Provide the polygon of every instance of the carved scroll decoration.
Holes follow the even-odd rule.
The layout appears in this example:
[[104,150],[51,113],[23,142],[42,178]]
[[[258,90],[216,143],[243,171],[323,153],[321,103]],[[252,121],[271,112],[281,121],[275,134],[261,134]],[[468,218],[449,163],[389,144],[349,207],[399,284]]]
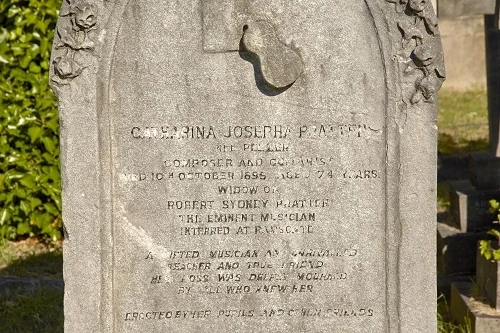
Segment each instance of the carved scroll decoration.
[[56,39],[54,46],[55,50],[63,50],[62,55],[55,57],[53,61],[54,74],[52,80],[59,84],[68,84],[71,80],[79,75],[87,66],[82,62],[81,58],[82,53],[93,51],[95,46],[93,40],[93,36],[92,32],[96,30],[97,24],[97,6],[89,0],[64,0],[63,4],[60,11]]
[[425,102],[432,103],[436,102],[437,94],[441,87],[445,79],[444,57],[439,37],[438,22],[430,0],[385,0],[395,4],[398,20],[397,24],[401,33],[402,39],[398,54],[399,59],[404,65],[403,76],[414,78],[414,88],[412,88],[410,100],[411,104],[416,104],[420,102]]

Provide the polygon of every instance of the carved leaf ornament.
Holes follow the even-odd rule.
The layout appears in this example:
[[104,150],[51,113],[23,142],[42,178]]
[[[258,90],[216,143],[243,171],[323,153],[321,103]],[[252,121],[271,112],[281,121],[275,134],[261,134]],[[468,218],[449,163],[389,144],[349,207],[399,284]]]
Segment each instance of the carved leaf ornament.
[[[413,105],[420,102],[427,102],[432,103],[436,101],[437,93],[441,87],[445,79],[445,74],[444,61],[442,49],[439,39],[438,22],[431,4],[431,0],[386,0],[395,4],[398,15],[398,20],[397,24],[402,36],[402,42],[398,55],[401,61],[405,66],[403,75],[416,77],[414,87],[410,101]],[[414,75],[419,71],[419,75]]]
[[96,29],[97,21],[97,9],[96,5],[88,0],[65,0],[60,11],[60,17],[57,28],[57,41],[55,45],[55,49],[61,49],[65,50],[64,54],[55,58],[53,62],[55,74],[52,79],[59,84],[68,84],[69,80],[81,74],[81,73],[86,66],[77,59],[80,52],[92,51],[95,45],[88,34]]

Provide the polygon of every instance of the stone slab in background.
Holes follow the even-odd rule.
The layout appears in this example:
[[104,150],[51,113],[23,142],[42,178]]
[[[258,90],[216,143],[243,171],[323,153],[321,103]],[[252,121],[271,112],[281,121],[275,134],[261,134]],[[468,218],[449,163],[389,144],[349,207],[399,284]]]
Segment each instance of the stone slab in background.
[[451,287],[453,283],[463,283],[463,282],[467,283],[471,281],[474,277],[473,275],[469,274],[458,274],[460,275],[442,276],[438,275],[437,282],[437,289],[439,297],[444,297],[447,301],[451,300]]
[[471,333],[490,333],[498,332],[498,328],[500,327],[500,312],[493,309],[489,306],[475,300],[472,296],[473,284],[471,283],[453,283],[450,306],[450,313],[457,322],[463,325],[465,325],[468,320],[471,326]]
[[459,230],[444,223],[437,223],[437,259],[438,275],[442,276],[465,275],[474,275],[476,268],[476,260],[477,244],[479,240],[489,238],[486,232],[474,233],[470,232],[466,233]]
[[[500,263],[487,260],[481,255],[481,251],[478,244],[476,249],[477,257],[477,262],[476,275],[475,279],[468,282],[458,282],[452,283],[450,303],[450,313],[455,320],[462,324],[470,323],[472,332],[483,333],[497,332],[500,325],[500,316],[499,301],[500,297],[498,285],[498,279],[500,272]],[[497,247],[499,243],[493,242],[492,246]],[[486,239],[489,237],[484,237],[481,239]]]
[[500,57],[500,32],[495,21],[495,15],[485,15],[485,29],[486,63],[487,90],[488,94],[489,137],[490,149],[490,153],[496,157],[500,157],[500,96],[500,64],[498,60]]
[[479,1],[475,0],[438,0],[438,12],[439,18],[453,18],[461,16],[483,15],[488,14],[495,14],[495,0],[483,0]]
[[[496,261],[487,260],[480,254],[479,250],[477,256],[477,261],[476,282],[478,287],[481,294],[485,296],[488,301],[495,309],[500,310],[500,262]],[[494,243],[493,247],[494,246],[498,247],[498,243]]]
[[[162,332],[183,333],[207,331],[316,333],[322,331],[362,333],[375,332],[428,333],[436,330],[435,293],[436,98],[445,76],[437,21],[429,2],[367,1],[259,1],[234,1],[234,10],[223,7],[232,2],[202,1],[64,1],[52,58],[52,82],[60,103],[64,219],[67,232],[64,246],[65,308],[65,332]],[[238,33],[242,42],[235,50]]]
[[[469,15],[458,17],[439,17],[441,35],[446,62],[447,79],[442,88],[461,90],[476,89],[480,88],[486,89],[486,66],[484,15]],[[477,3],[482,2],[473,0]]]
[[[496,190],[500,189],[500,158],[496,157],[488,152],[477,152],[471,154],[469,162],[470,164],[470,175],[471,182],[474,187],[479,190]],[[490,199],[494,199],[493,197]]]
[[442,154],[438,154],[438,183],[444,183],[449,181],[458,180],[463,180],[469,178],[469,154],[446,155]]
[[495,216],[489,212],[489,200],[500,198],[500,190],[480,190],[475,188],[469,181],[464,180],[462,181],[455,181],[449,182],[450,188],[450,212],[453,217],[454,224],[463,232],[470,232],[487,230],[491,229]]

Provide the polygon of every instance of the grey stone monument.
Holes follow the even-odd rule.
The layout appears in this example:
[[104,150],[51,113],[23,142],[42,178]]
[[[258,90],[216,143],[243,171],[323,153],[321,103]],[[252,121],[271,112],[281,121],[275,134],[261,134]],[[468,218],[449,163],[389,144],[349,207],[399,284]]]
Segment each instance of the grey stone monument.
[[66,233],[64,249],[65,303],[65,332],[180,332],[278,332],[311,333],[350,332],[427,333],[436,331],[435,218],[436,176],[436,97],[445,75],[437,22],[430,1],[400,0],[285,1],[243,0],[124,1],[65,0],[60,13],[52,60],[52,82],[60,103],[64,216]]

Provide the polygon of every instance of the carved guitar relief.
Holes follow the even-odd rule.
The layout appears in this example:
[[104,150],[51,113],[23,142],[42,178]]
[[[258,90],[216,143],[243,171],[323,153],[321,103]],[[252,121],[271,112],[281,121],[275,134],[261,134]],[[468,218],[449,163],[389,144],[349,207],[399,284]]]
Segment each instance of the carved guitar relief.
[[264,80],[270,87],[277,89],[283,89],[292,85],[298,79],[302,72],[302,62],[298,54],[290,47],[280,41],[273,26],[269,22],[263,21],[258,21],[245,24],[242,41],[243,51],[248,51],[257,57],[257,64]]
[[438,22],[430,0],[386,0],[395,4],[399,18],[397,24],[402,36],[401,46],[399,52],[400,61],[405,65],[403,75],[415,75],[416,72],[420,72],[415,81],[414,88],[410,101],[413,105],[422,102],[427,102],[432,103],[436,102],[437,94],[441,87],[445,79],[444,57],[439,38]]
[[249,11],[250,7],[247,0],[202,0],[203,30],[203,48],[205,52],[210,53],[240,52],[241,57],[253,64],[256,83],[259,90],[268,95],[276,95],[286,90],[301,76],[303,69],[303,64],[295,46],[284,43],[271,19],[264,15]]
[[67,84],[72,79],[80,75],[83,70],[87,67],[78,60],[78,54],[81,52],[92,51],[95,46],[90,34],[96,29],[97,19],[97,6],[89,0],[65,0],[61,8],[59,21],[58,21],[56,42],[54,46],[57,50],[64,50],[63,55],[55,57],[53,61],[53,66],[55,74],[52,78],[53,81],[60,84]]

